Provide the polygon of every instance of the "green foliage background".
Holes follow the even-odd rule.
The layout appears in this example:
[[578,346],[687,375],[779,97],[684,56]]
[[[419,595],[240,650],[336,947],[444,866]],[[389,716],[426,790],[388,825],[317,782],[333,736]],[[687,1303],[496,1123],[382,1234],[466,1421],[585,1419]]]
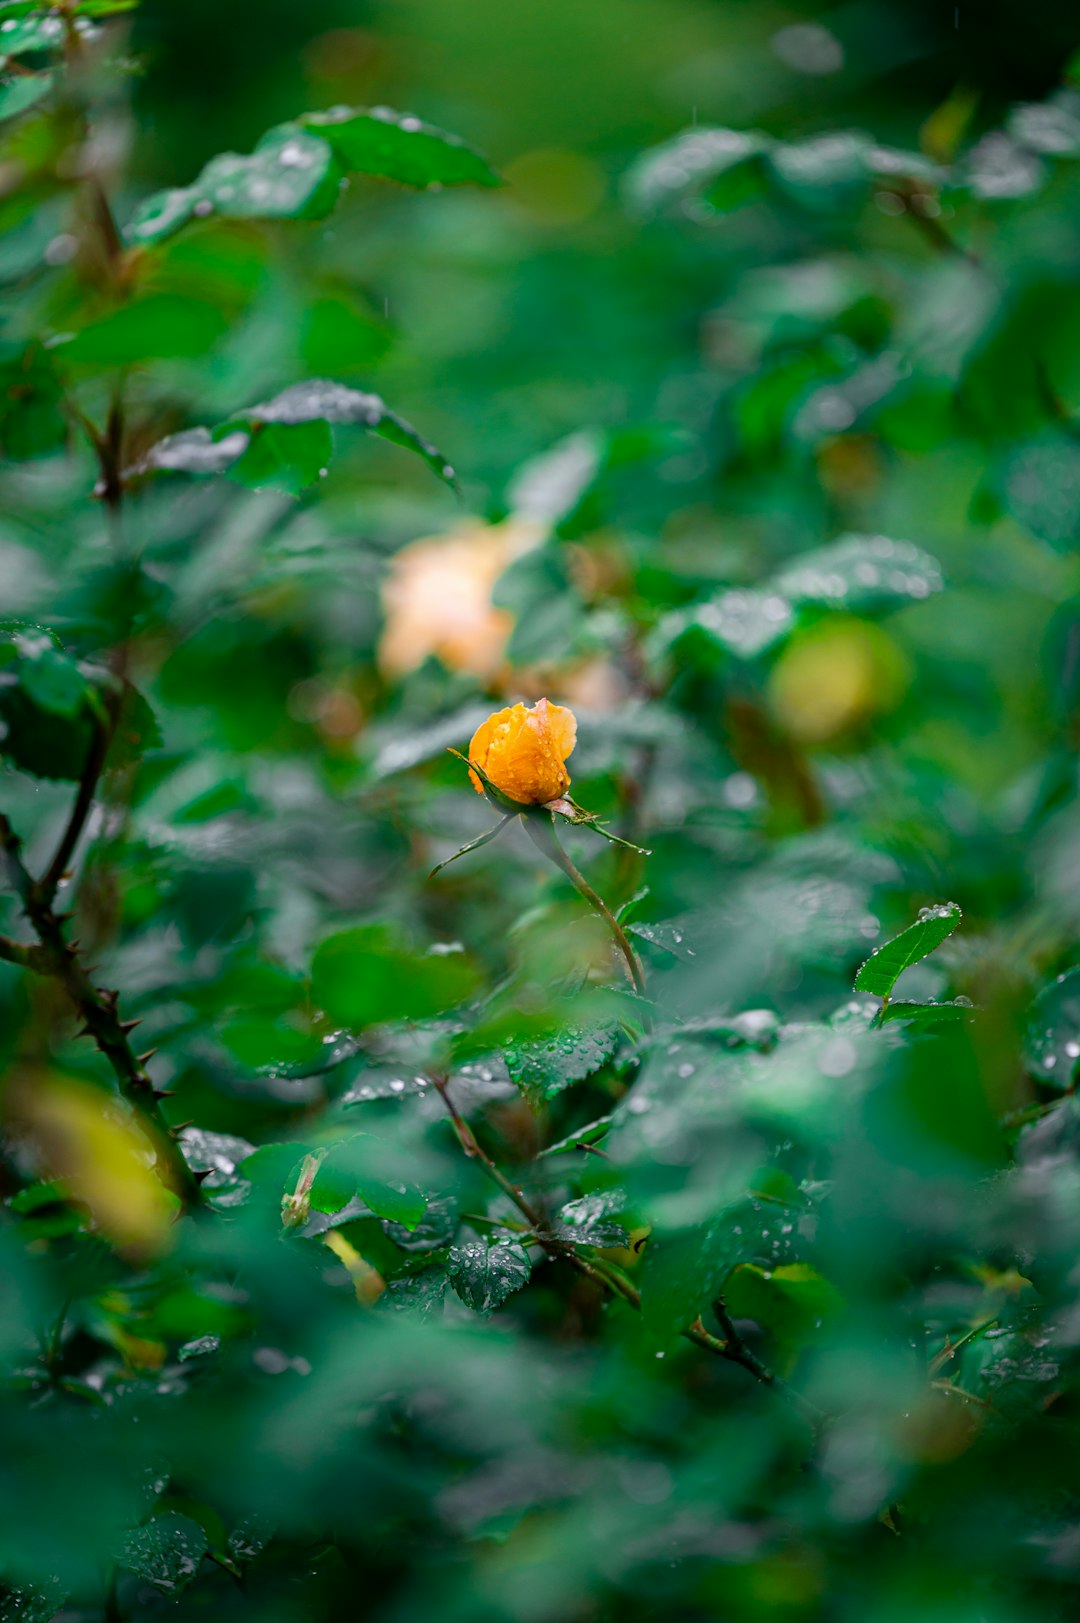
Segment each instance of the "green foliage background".
[[[259,0],[0,2],[0,856],[0,1619],[150,1618],[479,1623],[1021,1622],[1072,1617],[1080,1575],[1080,1118],[1080,811],[1077,775],[1080,621],[1080,33],[1065,7],[651,0]],[[643,997],[535,809],[440,874],[429,872],[498,822],[454,756],[492,709],[546,694],[578,714],[572,795],[604,827],[559,822],[559,836],[643,964]],[[408,559],[485,558],[517,536],[492,573],[505,656],[447,651],[461,603],[444,575],[411,633],[414,662],[386,654]]]

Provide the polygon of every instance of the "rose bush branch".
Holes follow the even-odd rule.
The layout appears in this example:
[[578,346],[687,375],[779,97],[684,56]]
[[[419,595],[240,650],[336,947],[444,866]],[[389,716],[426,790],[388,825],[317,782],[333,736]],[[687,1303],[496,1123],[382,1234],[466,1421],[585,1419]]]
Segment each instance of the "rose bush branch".
[[187,1163],[161,1110],[160,1097],[145,1068],[150,1054],[137,1055],[128,1037],[137,1022],[121,1020],[116,990],[97,988],[83,965],[75,945],[68,943],[64,935],[65,916],[55,912],[46,883],[34,879],[22,858],[22,843],[6,815],[0,812],[0,858],[9,883],[21,902],[22,910],[37,935],[39,945],[26,947],[4,938],[0,955],[34,972],[58,979],[83,1023],[81,1034],[91,1036],[113,1071],[121,1093],[151,1128],[163,1179],[189,1207],[201,1203],[200,1185]]

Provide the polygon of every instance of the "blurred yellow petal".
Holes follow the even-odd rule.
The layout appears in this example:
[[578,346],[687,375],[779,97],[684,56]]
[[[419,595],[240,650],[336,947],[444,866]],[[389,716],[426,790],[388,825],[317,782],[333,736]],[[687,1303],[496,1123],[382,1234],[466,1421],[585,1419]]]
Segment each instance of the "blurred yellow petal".
[[394,555],[383,591],[385,623],[378,651],[379,666],[386,676],[396,679],[419,667],[428,657],[435,656],[448,668],[487,680],[494,676],[503,662],[506,645],[513,626],[513,615],[491,601],[495,584],[508,565],[543,539],[544,527],[534,521],[514,517],[496,526],[470,520],[443,535],[424,538],[410,544]]
[[27,1079],[18,1092],[17,1112],[31,1135],[47,1174],[64,1180],[73,1197],[87,1206],[97,1229],[119,1249],[138,1255],[157,1254],[169,1244],[180,1202],[156,1171],[156,1149],[149,1131],[133,1117],[121,1101],[91,1085],[71,1078],[51,1074]]

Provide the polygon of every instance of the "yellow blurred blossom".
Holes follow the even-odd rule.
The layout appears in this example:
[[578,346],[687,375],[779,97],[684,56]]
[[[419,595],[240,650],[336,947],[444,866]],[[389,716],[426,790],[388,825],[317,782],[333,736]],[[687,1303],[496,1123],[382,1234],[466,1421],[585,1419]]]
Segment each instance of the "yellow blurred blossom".
[[[520,703],[494,713],[476,730],[467,752],[470,762],[480,767],[494,786],[514,801],[525,804],[547,804],[563,795],[571,782],[565,763],[576,743],[577,723],[572,711],[542,698],[529,709]],[[485,788],[477,772],[469,773],[475,789],[482,794]]]
[[149,1133],[118,1100],[95,1087],[72,1078],[51,1075],[31,1078],[19,1091],[18,1112],[37,1145],[46,1172],[63,1180],[73,1197],[87,1206],[97,1228],[121,1250],[141,1255],[158,1253],[168,1245],[179,1206],[177,1196],[163,1183],[155,1165],[155,1147]]
[[823,620],[789,642],[772,672],[769,684],[770,708],[787,732],[800,742],[812,744],[829,742],[874,716],[896,707],[906,687],[909,674],[902,652],[880,627],[856,619],[839,618]]
[[546,527],[533,519],[513,517],[495,526],[471,519],[443,535],[421,538],[394,555],[383,591],[385,623],[378,651],[379,666],[388,677],[399,677],[419,667],[429,655],[438,657],[447,668],[490,680],[502,665],[506,646],[514,622],[511,613],[491,601],[495,583],[510,563],[540,542]]

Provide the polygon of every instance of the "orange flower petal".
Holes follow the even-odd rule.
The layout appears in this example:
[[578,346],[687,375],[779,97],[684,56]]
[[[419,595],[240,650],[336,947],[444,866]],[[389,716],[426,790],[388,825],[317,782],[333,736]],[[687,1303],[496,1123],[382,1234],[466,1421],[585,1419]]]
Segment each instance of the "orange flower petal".
[[[571,711],[542,699],[530,709],[519,703],[493,714],[477,730],[469,746],[469,760],[480,766],[493,784],[511,798],[523,804],[544,804],[562,795],[571,781],[564,762],[576,743],[576,720]],[[483,792],[483,784],[476,773],[469,774],[477,792]]]

